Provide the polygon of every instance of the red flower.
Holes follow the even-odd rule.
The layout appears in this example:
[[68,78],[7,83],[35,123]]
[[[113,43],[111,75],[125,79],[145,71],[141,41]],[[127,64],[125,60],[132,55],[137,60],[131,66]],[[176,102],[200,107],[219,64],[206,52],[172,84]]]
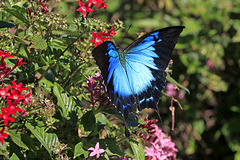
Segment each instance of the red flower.
[[2,57],[1,60],[1,64],[3,62],[5,58],[14,57],[13,54],[12,56],[10,52],[3,53],[5,52],[1,50],[0,51],[0,57]]
[[42,13],[45,14],[48,12],[48,8],[41,2],[39,3],[41,4],[43,8],[42,9]]
[[0,140],[3,146],[4,142],[4,138],[7,138],[8,136],[8,134],[4,133],[5,127],[3,127],[0,132]]
[[85,3],[85,4],[81,1],[78,1],[78,3],[80,7],[80,8],[77,9],[77,11],[82,12],[83,17],[86,18],[87,14],[87,12],[92,12],[93,11],[92,7],[91,9],[88,3]]
[[113,32],[113,27],[107,32],[109,33],[103,33],[103,35],[107,36],[108,40],[112,41],[111,40],[111,36],[113,36],[117,33]]
[[7,98],[8,107],[4,108],[7,110],[15,116],[16,116],[16,111],[22,112],[22,109],[18,107],[17,106],[19,102],[20,101],[17,101],[13,103],[8,99]]
[[2,114],[0,114],[0,116],[4,121],[4,125],[7,126],[8,125],[8,121],[10,121],[14,122],[16,120],[8,115],[12,114],[8,111],[6,113],[5,111],[7,110],[2,107],[1,108]]
[[[18,55],[17,57],[17,62],[14,67],[15,68],[18,66],[21,65],[24,67],[24,64],[28,64],[26,62],[22,62],[23,58],[18,58]],[[16,66],[16,67],[15,67],[15,66]]]
[[97,34],[93,32],[92,33],[92,34],[94,38],[95,39],[93,39],[89,41],[95,44],[95,48],[96,47],[102,43],[104,43],[102,42],[108,39],[107,37],[102,37],[103,35],[103,31],[102,31]]
[[95,4],[98,8],[100,6],[98,5],[105,2],[102,0],[89,0],[87,3],[89,7],[91,7],[92,8]]
[[32,91],[30,90],[28,94],[25,96],[24,103],[22,104],[29,104],[27,103],[31,102],[31,98],[30,98]]
[[10,93],[8,91],[10,87],[11,86],[8,86],[4,88],[4,85],[2,85],[2,87],[0,89],[0,97],[3,97],[3,99],[6,99],[7,96],[10,96]]
[[21,94],[23,90],[28,90],[28,88],[22,88],[23,83],[19,83],[18,85],[13,81],[11,81],[12,85],[11,88],[19,92],[19,94]]
[[99,9],[103,7],[105,8],[103,9],[107,10],[108,7],[106,3],[105,4],[105,0],[101,0],[103,1],[101,2],[102,4],[97,8]]
[[25,99],[25,97],[21,96],[20,97],[20,93],[18,91],[11,89],[11,95],[7,98],[12,99],[17,101],[18,100]]

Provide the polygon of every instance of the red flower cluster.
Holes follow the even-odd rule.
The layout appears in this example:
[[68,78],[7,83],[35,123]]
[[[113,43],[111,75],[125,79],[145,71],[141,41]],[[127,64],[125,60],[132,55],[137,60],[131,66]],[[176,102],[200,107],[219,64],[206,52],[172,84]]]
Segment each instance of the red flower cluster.
[[[19,107],[17,107],[21,104],[22,105],[27,105],[31,100],[30,96],[31,94],[31,89],[28,94],[24,93],[23,90],[29,90],[26,88],[22,87],[23,83],[18,83],[20,84],[15,83],[15,81],[11,81],[12,85],[6,87],[3,83],[0,87],[0,98],[1,104],[6,106],[8,107],[1,107],[0,118],[0,129],[1,127],[0,134],[0,140],[3,145],[4,141],[4,138],[8,138],[8,134],[4,132],[5,128],[9,126],[9,121],[14,122],[15,120],[12,116],[12,115],[16,116],[16,112],[22,112],[23,110]],[[26,62],[22,62],[22,58],[17,58],[17,62],[13,68],[8,68],[8,64],[4,61],[6,59],[4,58],[14,57],[9,52],[5,53],[2,51],[0,51],[0,55],[1,59],[0,64],[0,82],[3,82],[4,78],[10,74],[17,66],[26,64]]]
[[22,62],[22,58],[18,58],[17,56],[17,62],[13,68],[12,69],[8,67],[8,64],[4,61],[6,57],[7,58],[13,57],[15,56],[11,55],[12,54],[8,52],[4,53],[1,49],[0,51],[0,55],[1,59],[0,64],[0,82],[2,82],[4,78],[8,76],[14,69],[20,65],[22,65],[24,68],[24,64],[26,64],[26,62]]
[[[49,11],[45,4],[43,4],[47,2],[50,0],[40,0],[37,2],[33,0],[34,1],[36,5],[40,5],[43,7],[40,8],[42,13],[45,14],[47,14]],[[27,8],[26,10],[27,16],[31,17],[31,9]],[[34,14],[35,15],[38,13],[35,11]]]
[[90,12],[94,11],[93,7],[96,6],[97,8],[94,14],[95,17],[95,13],[101,8],[104,7],[106,9],[109,7],[105,4],[105,0],[89,0],[88,2],[84,3],[80,0],[78,2],[78,3],[80,7],[80,8],[77,9],[77,11],[82,12],[83,17],[84,17],[85,19],[89,12]]
[[[102,31],[98,33],[91,32],[93,33],[92,34],[94,38],[91,40],[89,41],[95,44],[95,48],[96,47],[102,43],[103,43],[103,41],[107,40],[111,41],[111,37],[115,35],[117,33],[113,32],[113,27],[107,32],[109,33],[103,33],[103,31]],[[106,37],[103,37],[104,36]]]

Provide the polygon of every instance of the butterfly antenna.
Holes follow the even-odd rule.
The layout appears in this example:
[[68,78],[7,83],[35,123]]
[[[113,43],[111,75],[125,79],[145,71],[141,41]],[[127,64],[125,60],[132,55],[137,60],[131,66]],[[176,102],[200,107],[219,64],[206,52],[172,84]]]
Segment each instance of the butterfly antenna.
[[125,33],[125,34],[121,42],[120,41],[120,45],[121,45],[125,38],[129,30],[132,26],[133,25],[130,25]]

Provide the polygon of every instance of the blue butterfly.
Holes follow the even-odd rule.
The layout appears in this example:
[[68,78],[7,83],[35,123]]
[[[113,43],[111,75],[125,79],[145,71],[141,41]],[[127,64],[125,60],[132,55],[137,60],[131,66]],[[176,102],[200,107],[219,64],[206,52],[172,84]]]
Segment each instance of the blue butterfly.
[[128,138],[130,134],[126,122],[129,114],[133,111],[132,106],[136,105],[140,111],[145,108],[152,108],[159,114],[157,103],[162,96],[162,91],[166,84],[166,75],[165,70],[167,67],[173,50],[178,40],[179,35],[185,27],[183,26],[175,26],[173,27],[169,27],[157,30],[140,37],[123,50],[118,50],[113,42],[107,41],[96,47],[92,52],[94,58],[101,71],[105,84],[107,87],[107,93],[112,102],[116,107],[117,111],[121,113],[124,119],[125,127],[125,134]]

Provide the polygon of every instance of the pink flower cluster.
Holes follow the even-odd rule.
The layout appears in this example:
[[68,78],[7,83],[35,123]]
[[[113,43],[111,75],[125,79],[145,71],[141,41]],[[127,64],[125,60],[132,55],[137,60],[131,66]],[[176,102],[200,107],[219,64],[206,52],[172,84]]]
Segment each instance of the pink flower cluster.
[[103,83],[103,79],[101,75],[102,74],[96,73],[95,72],[95,76],[92,76],[88,78],[87,85],[89,86],[82,86],[87,89],[90,94],[90,96],[92,103],[96,104],[94,105],[99,104],[100,106],[104,105],[102,106],[110,107],[110,101],[107,96],[106,89],[105,85]]
[[[15,83],[15,81],[11,81],[12,85],[6,86],[3,83],[0,88],[0,98],[1,104],[6,106],[8,107],[1,107],[0,118],[0,129],[1,127],[0,134],[0,140],[3,145],[4,141],[4,138],[8,138],[8,134],[4,132],[5,128],[10,126],[9,121],[14,122],[15,120],[12,116],[12,115],[16,116],[16,112],[24,112],[24,110],[17,106],[22,105],[27,105],[31,100],[30,96],[31,94],[31,90],[29,90],[29,93],[22,92],[29,89],[22,87],[23,83],[18,83],[20,84]],[[0,51],[0,55],[1,59],[0,64],[0,82],[3,82],[5,77],[7,77],[17,66],[26,64],[26,62],[22,62],[22,58],[19,59],[17,56],[17,62],[13,68],[8,68],[8,64],[5,62],[5,58],[14,57],[9,52],[5,53],[2,51]]]
[[113,32],[113,26],[107,33],[103,33],[103,31],[101,31],[98,33],[96,33],[92,32],[92,34],[94,38],[91,40],[89,41],[95,44],[95,48],[96,47],[102,43],[103,43],[103,41],[107,40],[111,41],[111,37],[115,35],[117,33]]
[[143,132],[137,133],[136,134],[140,136],[140,137],[144,139],[143,144],[145,147],[145,152],[146,160],[169,160],[176,159],[176,152],[178,152],[178,151],[175,147],[175,143],[171,141],[171,138],[165,135],[159,127],[155,124],[157,121],[158,120],[151,121],[153,120],[148,120],[148,116],[147,114],[144,120],[144,121],[148,122],[144,125],[139,125],[140,128],[146,128],[146,131],[150,134],[143,134]]
[[175,84],[171,83],[168,83],[166,87],[166,94],[170,96],[176,97],[176,95],[179,99],[183,99],[185,96],[185,92],[181,90],[178,92],[177,89],[178,89]]
[[95,6],[98,8],[95,10],[94,17],[96,13],[100,8],[104,8],[106,10],[108,7],[106,3],[105,5],[105,0],[88,0],[88,2],[84,3],[83,4],[82,0],[79,0],[78,3],[80,7],[80,8],[77,9],[77,11],[82,12],[83,17],[86,18],[86,17],[89,13],[90,12],[94,11],[93,7]]

